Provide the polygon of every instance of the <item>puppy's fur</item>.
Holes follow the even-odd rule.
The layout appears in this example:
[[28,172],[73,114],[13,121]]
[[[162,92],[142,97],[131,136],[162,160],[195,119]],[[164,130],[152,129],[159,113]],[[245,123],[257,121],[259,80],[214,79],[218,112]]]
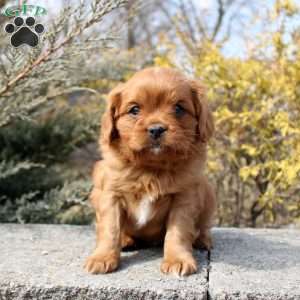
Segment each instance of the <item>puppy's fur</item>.
[[[203,173],[206,156],[206,145],[214,130],[213,119],[205,99],[204,90],[199,83],[188,79],[175,70],[164,68],[149,68],[135,74],[128,82],[117,87],[109,94],[107,108],[102,120],[100,143],[104,159],[95,165],[93,176],[94,187],[90,197],[96,211],[97,227],[97,246],[93,254],[86,260],[85,268],[90,273],[106,273],[115,270],[119,265],[121,248],[135,244],[135,239],[156,243],[164,240],[164,256],[161,266],[162,273],[173,273],[177,275],[186,275],[196,272],[197,265],[192,253],[192,248],[201,246],[211,248],[210,225],[215,209],[215,197],[212,189]],[[157,139],[150,135],[148,130],[161,125],[165,130]]]

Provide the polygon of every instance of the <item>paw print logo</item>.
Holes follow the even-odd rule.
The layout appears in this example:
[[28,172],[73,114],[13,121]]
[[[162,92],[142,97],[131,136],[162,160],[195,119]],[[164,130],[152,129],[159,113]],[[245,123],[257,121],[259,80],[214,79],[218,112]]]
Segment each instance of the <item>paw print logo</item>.
[[27,17],[25,21],[22,17],[16,17],[13,22],[13,23],[6,24],[5,29],[6,33],[11,34],[11,45],[16,48],[24,44],[25,44],[31,47],[35,47],[38,45],[39,41],[39,37],[44,31],[44,26],[41,24],[36,24],[36,22],[35,18],[31,17]]

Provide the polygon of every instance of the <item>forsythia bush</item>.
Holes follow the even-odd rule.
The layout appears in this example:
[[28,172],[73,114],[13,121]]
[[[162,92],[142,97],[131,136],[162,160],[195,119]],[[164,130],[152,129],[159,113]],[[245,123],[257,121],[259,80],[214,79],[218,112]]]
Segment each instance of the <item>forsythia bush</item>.
[[[190,66],[193,71],[192,77],[200,78],[207,88],[207,96],[214,112],[216,124],[216,136],[210,147],[208,166],[210,175],[215,183],[219,202],[218,221],[220,225],[251,226],[271,225],[276,226],[294,222],[299,224],[300,218],[300,66],[299,35],[294,34],[289,44],[284,43],[284,31],[270,32],[256,52],[261,54],[252,54],[243,59],[225,57],[218,46],[210,43],[204,43],[201,52],[198,56],[190,57]],[[295,7],[290,5],[291,1],[277,1],[274,12],[272,16],[277,20],[280,15],[285,17],[284,22],[290,17],[297,13]],[[169,51],[155,60],[158,65],[174,65],[173,49],[169,47]],[[266,56],[261,55],[266,50]]]
[[[300,182],[299,178],[300,168],[300,66],[298,59],[294,62],[283,56],[274,61],[270,60],[261,61],[255,59],[241,60],[224,58],[216,48],[209,47],[198,59],[195,64],[196,76],[201,77],[208,88],[208,97],[214,107],[217,131],[215,144],[211,148],[209,167],[216,176],[221,209],[220,216],[226,223],[230,221],[230,216],[235,215],[235,224],[244,223],[242,219],[248,220],[251,226],[255,226],[258,217],[262,215],[265,223],[276,223],[280,217],[300,218]],[[230,201],[236,201],[233,207]],[[284,219],[288,222],[289,218]]]

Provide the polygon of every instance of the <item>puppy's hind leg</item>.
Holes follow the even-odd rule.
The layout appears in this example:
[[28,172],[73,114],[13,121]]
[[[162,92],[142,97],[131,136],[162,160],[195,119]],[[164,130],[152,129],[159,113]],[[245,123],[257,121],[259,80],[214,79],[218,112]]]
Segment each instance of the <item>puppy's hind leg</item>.
[[197,221],[197,226],[199,230],[199,233],[195,241],[193,246],[198,249],[203,249],[208,250],[208,251],[212,249],[213,245],[212,239],[211,235],[210,230],[216,207],[216,199],[215,194],[212,188],[208,182],[206,182],[206,187],[203,200],[204,206],[199,216],[198,223]]
[[201,231],[200,232],[196,240],[193,245],[196,249],[202,249],[210,251],[213,247],[212,236],[211,238],[210,230],[208,229],[203,228],[199,230]]
[[122,230],[121,239],[121,248],[126,250],[130,248],[135,246],[136,245],[135,241],[132,237],[128,235],[123,231]]

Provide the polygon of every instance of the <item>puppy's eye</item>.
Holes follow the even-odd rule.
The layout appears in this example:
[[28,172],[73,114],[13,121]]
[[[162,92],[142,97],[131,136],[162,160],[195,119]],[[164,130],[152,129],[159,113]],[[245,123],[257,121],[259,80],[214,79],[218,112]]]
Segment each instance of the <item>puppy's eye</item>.
[[180,104],[176,104],[175,107],[175,113],[176,117],[180,117],[184,115],[186,111],[185,110]]
[[132,106],[129,110],[128,113],[128,114],[133,115],[134,115],[134,116],[139,114],[140,110],[140,107],[137,105]]

